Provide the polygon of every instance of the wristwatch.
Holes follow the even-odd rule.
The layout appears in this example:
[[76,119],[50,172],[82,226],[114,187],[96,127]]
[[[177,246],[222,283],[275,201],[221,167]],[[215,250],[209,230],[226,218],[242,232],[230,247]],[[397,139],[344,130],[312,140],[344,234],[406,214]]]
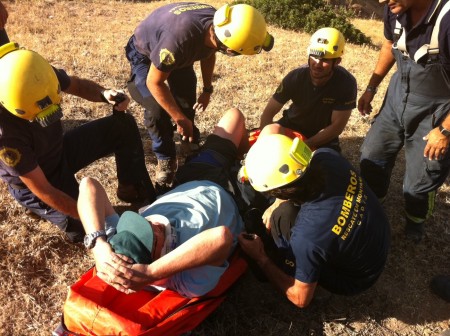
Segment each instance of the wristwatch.
[[439,130],[441,133],[442,134],[447,137],[450,137],[450,130],[448,130],[441,125],[443,124],[439,125]]
[[95,245],[96,239],[102,236],[106,237],[107,235],[105,231],[103,230],[99,230],[85,235],[84,240],[84,244],[87,249],[92,249]]
[[212,85],[208,87],[203,87],[203,93],[205,93],[212,94],[214,90],[213,85]]

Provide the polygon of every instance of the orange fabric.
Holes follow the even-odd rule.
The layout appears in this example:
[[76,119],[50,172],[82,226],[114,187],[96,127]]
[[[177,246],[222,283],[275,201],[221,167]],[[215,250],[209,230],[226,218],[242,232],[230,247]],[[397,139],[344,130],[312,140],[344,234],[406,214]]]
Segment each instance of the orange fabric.
[[[177,335],[192,330],[223,302],[225,292],[246,270],[247,264],[238,251],[230,257],[229,266],[214,289],[203,297],[190,299],[183,297],[171,290],[165,290],[161,292],[155,292],[143,290],[129,295],[120,292],[108,285],[95,275],[95,270],[91,269],[87,272],[73,285],[69,288],[69,292],[63,308],[64,316],[64,323],[67,329],[74,334],[87,335],[117,335],[140,336]],[[189,305],[182,309],[184,305]]]
[[304,135],[299,132],[293,130],[289,128],[285,128],[285,130],[284,134],[292,139],[297,138],[295,137],[302,139],[300,140],[305,141],[307,139]]
[[[294,139],[295,137],[300,138],[304,142],[307,138],[302,134],[301,133],[285,127],[284,130],[284,135],[288,136],[289,138]],[[249,132],[249,141],[250,147],[256,142],[262,130],[258,129],[254,129]]]

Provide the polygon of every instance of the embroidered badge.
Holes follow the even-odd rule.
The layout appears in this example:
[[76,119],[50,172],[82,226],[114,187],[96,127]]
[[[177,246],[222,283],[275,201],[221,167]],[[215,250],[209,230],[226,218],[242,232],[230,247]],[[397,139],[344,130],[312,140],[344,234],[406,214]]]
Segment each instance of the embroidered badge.
[[3,161],[6,165],[10,167],[14,167],[19,163],[21,158],[21,154],[18,150],[13,148],[6,147],[0,150],[0,160]]
[[160,52],[160,63],[164,64],[165,65],[171,65],[175,63],[175,59],[173,54],[172,53],[172,52],[167,49],[162,49]]
[[276,93],[279,93],[283,92],[283,83],[281,83],[278,87],[276,91]]

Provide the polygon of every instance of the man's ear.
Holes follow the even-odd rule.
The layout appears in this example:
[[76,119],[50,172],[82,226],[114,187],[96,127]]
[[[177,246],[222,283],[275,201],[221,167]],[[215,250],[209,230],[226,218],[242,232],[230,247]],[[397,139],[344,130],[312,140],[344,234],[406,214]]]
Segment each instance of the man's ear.
[[341,57],[337,58],[335,60],[334,66],[336,66],[340,64],[342,59]]
[[205,37],[205,45],[212,48],[218,48],[217,43],[215,37],[214,25],[212,23],[211,25],[206,36]]

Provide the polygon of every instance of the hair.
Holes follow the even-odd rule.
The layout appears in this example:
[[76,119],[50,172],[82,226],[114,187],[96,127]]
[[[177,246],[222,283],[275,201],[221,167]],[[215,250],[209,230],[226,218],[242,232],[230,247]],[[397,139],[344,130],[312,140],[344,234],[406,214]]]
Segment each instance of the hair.
[[316,198],[321,194],[324,189],[325,185],[325,177],[323,171],[321,167],[314,167],[314,170],[310,167],[305,173],[302,177],[284,186],[270,190],[266,192],[269,195],[280,199],[291,200],[303,203],[312,200]]

